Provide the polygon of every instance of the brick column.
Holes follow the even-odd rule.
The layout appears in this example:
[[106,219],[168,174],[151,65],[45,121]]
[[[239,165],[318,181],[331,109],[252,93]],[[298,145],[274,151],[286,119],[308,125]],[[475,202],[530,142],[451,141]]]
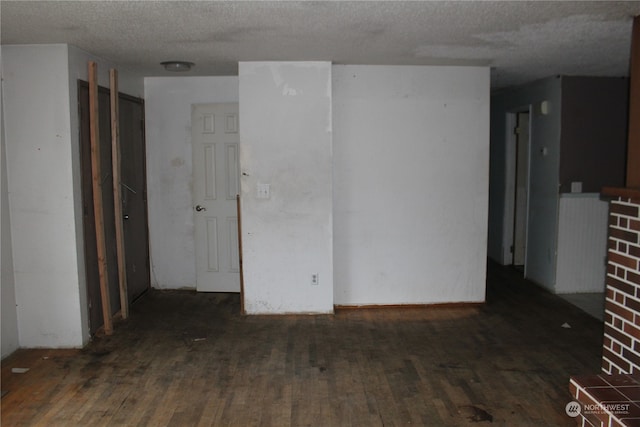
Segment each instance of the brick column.
[[640,191],[627,189],[604,189],[603,194],[614,197],[610,202],[608,250],[608,259],[606,281],[605,323],[602,365],[602,372],[609,374],[640,374]]

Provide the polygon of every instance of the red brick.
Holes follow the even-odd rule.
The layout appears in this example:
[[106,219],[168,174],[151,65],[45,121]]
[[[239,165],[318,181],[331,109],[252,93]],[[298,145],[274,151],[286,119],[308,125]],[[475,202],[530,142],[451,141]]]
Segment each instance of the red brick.
[[614,275],[616,275],[616,266],[611,264],[607,263],[607,274]]
[[608,221],[609,226],[618,226],[619,218],[619,217],[613,214],[610,214],[609,217],[609,223]]
[[614,353],[607,349],[603,349],[603,356],[610,360],[613,364],[617,365],[621,371],[620,373],[628,373],[631,365],[628,361],[624,359],[619,355]]
[[578,388],[578,392],[577,399],[580,403],[587,405],[593,404],[597,404],[597,401],[593,399],[590,395],[586,393],[584,387],[583,388],[582,386]]
[[613,322],[613,327],[618,330],[622,330],[623,326],[623,321],[618,317],[614,317]]
[[591,423],[587,425],[601,427],[607,426],[608,427],[609,423],[609,417],[607,413],[598,411],[597,413],[582,414],[589,423]]
[[619,227],[624,228],[628,228],[628,221],[630,221],[626,218],[619,218]]
[[[601,422],[608,427],[609,423],[609,414],[604,411],[594,411],[596,412],[588,411],[590,412],[585,411],[580,414],[588,420],[594,425],[602,426]],[[585,392],[584,388],[581,387],[578,391],[578,396],[577,400],[584,406],[589,405],[597,405],[601,402],[596,398],[592,398],[587,394]],[[613,390],[612,388],[606,387],[609,389]]]
[[640,258],[640,246],[633,245],[629,245],[628,249],[626,252],[630,255]]
[[575,398],[576,398],[577,394],[577,387],[574,383],[570,381],[569,384],[569,390],[571,395]]
[[640,220],[630,220],[629,226],[628,228],[632,230],[639,231],[640,231]]
[[624,230],[616,228],[610,228],[610,237],[625,241],[630,243],[637,244],[638,242],[638,233]]
[[612,263],[617,264],[633,269],[637,269],[638,265],[638,261],[637,260],[621,254],[619,254],[609,251],[608,256],[608,260]]
[[622,347],[619,343],[615,342],[612,341],[612,343],[611,347],[609,347],[613,352],[617,354],[621,354]]
[[634,318],[634,312],[630,310],[626,307],[615,304],[611,304],[611,305],[606,308],[610,310],[614,313],[614,314],[627,320],[628,321],[633,322]]
[[608,239],[608,246],[607,244],[608,249],[617,250],[618,248],[617,241],[613,239]]
[[626,279],[631,282],[635,284],[640,285],[640,274],[630,271],[627,271],[626,275]]
[[626,301],[625,305],[630,309],[634,311],[636,314],[640,313],[640,302],[634,299],[630,298],[629,297]]
[[625,424],[623,424],[614,418],[612,418],[610,422],[609,427],[626,427]]
[[640,356],[632,352],[627,349],[624,349],[622,353],[623,357],[627,360],[632,364],[636,366],[640,366]]
[[624,321],[624,326],[623,328],[624,332],[628,334],[633,336],[636,340],[640,340],[640,329],[636,326],[631,323],[625,322]]
[[638,217],[639,207],[635,206],[623,205],[618,203],[612,202],[610,205],[610,213],[634,217]]
[[[635,296],[635,291],[636,291],[635,287],[630,284],[621,281],[614,277],[608,276],[606,280],[606,284],[610,287],[617,291],[625,293],[628,295]],[[618,299],[615,300],[618,301]]]
[[610,374],[611,372],[611,365],[608,361],[603,359],[602,362],[602,368],[601,368],[604,373]]
[[620,241],[619,240],[617,250],[620,252],[627,253],[627,247],[628,247],[627,243]]
[[631,347],[632,341],[630,337],[624,334],[610,325],[609,324],[605,324],[604,332],[615,340],[619,342],[628,347]]
[[604,321],[608,324],[613,325],[613,318],[612,314],[608,313],[605,312]]
[[626,374],[627,372],[621,368],[618,367],[612,364],[611,365],[610,370],[610,374],[613,375],[622,374]]

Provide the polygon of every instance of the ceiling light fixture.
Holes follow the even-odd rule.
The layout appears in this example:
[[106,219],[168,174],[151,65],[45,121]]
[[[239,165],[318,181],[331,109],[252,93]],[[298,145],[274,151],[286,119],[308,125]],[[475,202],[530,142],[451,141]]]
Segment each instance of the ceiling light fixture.
[[180,72],[189,71],[195,64],[191,62],[183,61],[178,61],[172,60],[174,61],[169,61],[161,62],[161,64],[165,69],[167,71],[176,72]]

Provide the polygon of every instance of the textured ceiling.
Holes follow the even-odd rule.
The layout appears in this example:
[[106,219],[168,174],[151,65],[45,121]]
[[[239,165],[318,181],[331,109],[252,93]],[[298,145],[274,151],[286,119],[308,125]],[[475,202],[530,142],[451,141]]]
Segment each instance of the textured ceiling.
[[488,65],[492,67],[493,89],[522,83],[555,74],[625,76],[628,71],[632,17],[640,14],[640,1],[626,2],[605,1],[553,2],[434,1],[426,2],[384,1],[295,2],[130,1],[0,1],[1,44],[68,43],[146,76],[168,75],[158,63],[176,58],[197,63],[193,70],[183,75],[236,75],[238,61],[277,60],[322,60],[342,64],[415,64]]

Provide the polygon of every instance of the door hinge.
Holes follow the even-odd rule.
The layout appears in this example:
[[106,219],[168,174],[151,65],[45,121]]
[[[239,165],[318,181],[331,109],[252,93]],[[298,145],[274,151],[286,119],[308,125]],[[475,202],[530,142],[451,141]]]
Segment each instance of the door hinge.
[[516,136],[517,135],[521,133],[521,128],[517,126],[515,128],[514,126],[513,132]]

